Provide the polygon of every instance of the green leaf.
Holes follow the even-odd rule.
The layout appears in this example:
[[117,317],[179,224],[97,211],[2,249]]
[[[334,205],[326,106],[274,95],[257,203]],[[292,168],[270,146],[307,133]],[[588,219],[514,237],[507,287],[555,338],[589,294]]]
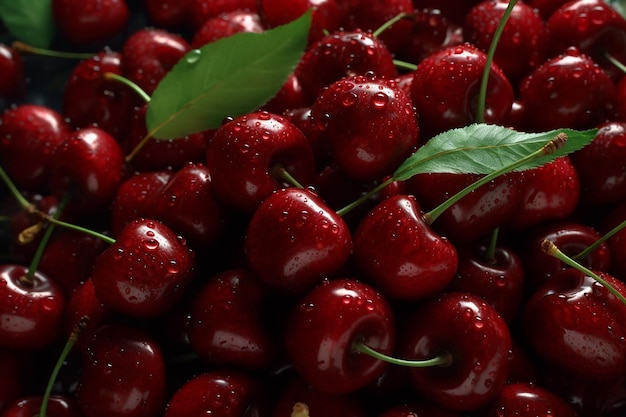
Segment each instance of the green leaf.
[[626,18],[626,0],[607,0],[607,3],[611,5],[622,17]]
[[540,133],[523,133],[501,126],[486,124],[474,124],[461,128],[453,129],[442,133],[432,138],[399,166],[393,175],[394,179],[402,181],[420,173],[464,173],[487,174],[506,167],[538,150],[561,131],[569,137],[565,146],[552,154],[536,158],[515,169],[519,171],[542,165],[556,158],[578,150],[593,140],[598,129],[579,131],[568,129],[561,129]]
[[51,44],[55,28],[51,7],[51,0],[0,0],[0,18],[12,36],[18,40],[35,47],[44,48],[48,48]]
[[275,95],[295,68],[306,47],[311,19],[311,11],[285,25],[260,33],[239,33],[206,45],[199,49],[191,51],[177,63],[167,75],[162,79],[149,102],[146,117],[147,130],[157,139],[174,139],[196,132],[219,127],[226,117],[236,117],[255,110]]

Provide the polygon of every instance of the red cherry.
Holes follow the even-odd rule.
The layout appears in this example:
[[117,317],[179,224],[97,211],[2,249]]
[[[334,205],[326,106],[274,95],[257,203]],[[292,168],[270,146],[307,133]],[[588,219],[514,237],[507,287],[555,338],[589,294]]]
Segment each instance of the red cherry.
[[355,76],[341,79],[328,86],[320,95],[311,107],[311,119],[321,132],[320,138],[329,148],[334,161],[348,176],[360,181],[374,181],[392,173],[417,147],[419,130],[416,116],[409,96],[392,81],[372,76]]
[[163,314],[179,300],[186,286],[192,277],[194,264],[194,255],[183,238],[176,234],[166,225],[158,221],[150,219],[138,219],[128,224],[120,233],[115,242],[96,259],[92,273],[92,277],[97,297],[110,309],[133,316],[144,317]]
[[[606,288],[587,274],[570,268],[553,275],[549,281],[532,295],[526,304],[523,318],[526,340],[543,359],[563,369],[571,374],[595,381],[612,380],[622,376],[626,370],[626,358],[623,354],[626,348],[626,306]],[[626,285],[606,273],[594,271],[622,294],[626,294]]]
[[353,235],[354,243],[354,257],[357,267],[372,280],[382,293],[391,298],[409,300],[423,299],[436,294],[443,290],[453,278],[457,268],[458,258],[456,249],[450,242],[433,232],[424,219],[421,211],[414,197],[406,195],[398,195],[387,198],[380,203],[361,221]]
[[27,357],[11,349],[0,348],[0,368],[2,371],[0,374],[0,415],[2,415],[3,411],[21,395],[25,392],[26,384],[29,382],[25,375],[26,369],[24,361]]
[[[610,272],[619,279],[626,282],[626,228],[622,228],[608,239],[607,243],[611,254],[611,267]],[[607,232],[616,227],[626,219],[626,202],[622,202],[611,209],[603,220],[601,225],[603,232]]]
[[76,392],[76,398],[85,417],[154,417],[162,415],[166,392],[165,366],[161,350],[151,338],[138,329],[117,325],[106,325],[95,331],[85,342],[83,353],[83,364]]
[[30,104],[23,104],[5,111],[0,120],[0,162],[17,187],[23,191],[39,191],[47,189],[47,184],[51,154],[54,148],[64,140],[70,129],[59,113],[53,109],[45,106]]
[[311,146],[300,130],[286,118],[268,112],[260,111],[241,116],[219,127],[212,138],[207,149],[206,164],[211,173],[216,193],[225,204],[245,213],[253,213],[261,202],[275,190],[283,187],[282,180],[275,178],[273,174],[277,164],[283,167],[302,184],[309,184],[314,174],[314,161]]
[[423,416],[430,417],[461,417],[461,414],[436,404],[426,403],[420,403],[416,404],[404,404],[393,407],[378,415],[378,417],[419,417]]
[[63,141],[56,146],[50,158],[51,167],[48,173],[48,179],[52,193],[60,200],[68,199],[72,210],[79,212],[84,212],[101,208],[107,206],[112,200],[121,181],[124,161],[120,145],[114,138],[104,131],[95,127],[89,127],[68,134]]
[[550,415],[562,417],[576,417],[577,415],[573,408],[561,397],[545,389],[535,385],[527,384],[518,383],[505,385],[495,398],[490,402],[487,413],[484,417],[500,417],[506,415],[513,415],[521,417],[530,417],[544,415]]
[[321,284],[301,299],[297,306],[290,315],[286,330],[286,348],[295,368],[311,386],[320,391],[332,393],[344,393],[353,392],[367,385],[381,375],[386,366],[385,362],[355,351],[353,345],[358,341],[383,354],[390,354],[393,350],[395,339],[395,331],[393,314],[387,302],[374,288],[353,279],[339,279]]
[[[51,417],[84,417],[74,398],[66,395],[51,395],[47,400],[46,416]],[[42,396],[30,396],[17,399],[2,412],[2,417],[31,417],[39,415],[43,398]]]
[[511,346],[511,340],[508,328],[501,316],[481,298],[463,293],[447,293],[418,308],[401,334],[405,337],[401,342],[400,356],[413,360],[429,359],[444,353],[451,355],[451,365],[410,369],[411,381],[417,392],[449,409],[460,411],[470,411],[486,405],[497,394],[504,383],[508,372],[508,357]]
[[456,24],[461,24],[473,6],[480,2],[482,0],[414,0],[413,2],[416,9],[421,8],[426,8],[439,9],[442,15]]
[[143,0],[145,11],[150,21],[157,27],[169,30],[182,27],[186,24],[190,22],[191,18],[190,13],[190,8],[191,0]]
[[0,81],[0,98],[17,99],[22,98],[26,91],[26,82],[24,68],[24,64],[20,54],[13,48],[3,43],[0,43],[0,71],[3,75]]
[[65,38],[72,43],[80,46],[104,43],[120,33],[125,28],[130,17],[130,12],[125,0],[53,0],[51,5],[55,23],[59,28]]
[[347,260],[352,248],[352,241],[348,227],[341,217],[333,211],[313,192],[307,189],[287,188],[272,193],[257,209],[248,225],[244,246],[245,255],[250,267],[264,283],[285,293],[300,294],[337,272]]
[[190,0],[189,9],[193,28],[196,30],[201,27],[204,22],[210,18],[220,15],[220,14],[238,10],[245,11],[257,11],[257,0]]
[[88,317],[85,327],[82,331],[81,335],[77,340],[77,346],[85,346],[86,335],[106,324],[113,315],[113,312],[102,303],[96,296],[94,284],[92,278],[87,280],[75,288],[69,297],[65,310],[64,327],[65,334],[69,337],[79,323],[84,317]]
[[31,279],[25,278],[29,268],[17,265],[5,264],[0,267],[0,321],[0,346],[20,350],[39,350],[49,346],[57,339],[60,333],[66,300],[63,290],[42,273],[36,272]]
[[259,15],[255,12],[239,10],[228,12],[207,19],[195,33],[191,44],[192,48],[199,48],[205,45],[237,33],[260,33],[264,31],[265,27]]
[[279,0],[259,0],[259,10],[265,22],[271,27],[282,25],[290,22],[301,16],[308,10],[312,10],[312,19],[309,34],[309,43],[312,44],[327,34],[336,31],[340,26],[340,10],[337,0],[294,0],[287,2]]

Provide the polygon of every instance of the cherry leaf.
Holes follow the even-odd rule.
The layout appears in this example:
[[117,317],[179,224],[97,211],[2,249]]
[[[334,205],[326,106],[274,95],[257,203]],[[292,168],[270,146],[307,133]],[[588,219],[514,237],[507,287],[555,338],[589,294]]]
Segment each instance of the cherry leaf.
[[51,0],[0,0],[0,18],[11,35],[18,40],[35,47],[44,48],[48,48],[52,42],[55,29],[51,5]]
[[547,132],[537,133],[528,133],[520,132],[501,126],[486,124],[473,124],[462,128],[452,129],[433,137],[397,168],[393,176],[395,180],[406,180],[419,173],[464,173],[487,174],[509,166],[539,149],[561,132],[565,133],[568,139],[564,147],[549,155],[542,156],[522,165],[514,170],[519,171],[542,165],[551,161],[558,157],[563,156],[580,149],[592,141],[598,129],[580,131],[569,129],[559,129]]
[[198,132],[219,127],[226,117],[236,117],[255,110],[275,95],[293,71],[304,52],[307,42],[311,18],[311,11],[287,24],[259,33],[239,33],[188,52],[160,82],[149,103],[146,116],[147,129],[155,139],[172,139]]

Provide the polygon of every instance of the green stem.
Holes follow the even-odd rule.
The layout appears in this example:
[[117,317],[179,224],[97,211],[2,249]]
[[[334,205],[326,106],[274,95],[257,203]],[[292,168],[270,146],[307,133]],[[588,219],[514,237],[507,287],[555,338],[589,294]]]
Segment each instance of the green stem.
[[63,349],[54,367],[43,395],[42,402],[39,413],[39,417],[47,417],[47,407],[54,383],[64,362],[78,339],[81,333],[86,328],[88,321],[88,317],[83,315],[74,328]]
[[478,99],[476,121],[479,123],[484,123],[485,117],[486,100],[488,79],[496,49],[507,21],[515,5],[516,0],[510,0],[498,25],[495,32],[488,51],[481,81]]
[[384,23],[373,32],[372,35],[374,37],[379,37],[381,33],[388,29],[400,20],[412,18],[413,16],[412,14],[404,13],[406,12],[401,12],[395,16]]
[[396,68],[403,69],[410,71],[415,71],[419,67],[415,64],[400,60],[394,59],[393,62],[396,67]]
[[81,232],[86,234],[100,239],[109,244],[115,243],[115,239],[111,238],[111,237],[95,231],[74,224],[68,223],[48,216],[44,218],[50,223],[67,229]]
[[11,44],[12,48],[21,53],[27,53],[37,55],[53,57],[58,58],[77,59],[79,60],[92,58],[96,53],[72,52],[55,51],[47,49],[32,46],[20,41],[15,41]]
[[552,241],[545,239],[542,243],[542,250],[547,254],[554,257],[567,265],[580,271],[586,274],[598,282],[602,285],[625,305],[626,305],[626,297],[618,291],[609,283],[597,274],[582,265],[562,252]]
[[445,352],[430,359],[422,360],[406,360],[392,357],[374,350],[368,346],[361,340],[357,340],[352,344],[353,351],[365,354],[374,358],[391,364],[408,367],[415,367],[419,368],[439,366],[444,367],[452,364],[452,357],[449,352]]
[[106,72],[102,75],[104,79],[110,81],[116,81],[121,83],[129,87],[143,99],[146,104],[150,102],[151,98],[141,87],[131,80],[118,74],[110,72]]
[[337,214],[342,217],[360,205],[392,183],[395,180],[392,178],[390,178],[385,181],[381,183],[365,194],[353,202],[344,207],[337,211]]
[[487,250],[485,254],[485,260],[493,264],[495,264],[496,263],[495,252],[497,245],[499,234],[499,228],[495,228],[492,232]]
[[509,165],[494,171],[464,188],[435,208],[425,214],[426,223],[431,224],[445,211],[465,196],[481,186],[491,181],[497,177],[506,173],[510,172],[536,158],[547,155],[564,146],[568,136],[563,131],[545,145],[536,151],[524,157]]
[[33,208],[32,204],[25,199],[8,175],[4,169],[0,165],[0,177],[9,189],[9,190],[23,209],[30,210]]
[[272,168],[272,175],[274,178],[282,180],[286,183],[298,188],[302,189],[306,188],[298,182],[296,178],[291,175],[286,169],[285,167],[280,164],[275,164]]
[[592,244],[576,255],[571,258],[577,261],[580,261],[590,254],[594,250],[598,248],[599,246],[610,238],[625,227],[626,227],[626,220],[625,220]]
[[626,66],[614,57],[608,53],[605,53],[605,57],[614,65],[624,73],[626,73]]

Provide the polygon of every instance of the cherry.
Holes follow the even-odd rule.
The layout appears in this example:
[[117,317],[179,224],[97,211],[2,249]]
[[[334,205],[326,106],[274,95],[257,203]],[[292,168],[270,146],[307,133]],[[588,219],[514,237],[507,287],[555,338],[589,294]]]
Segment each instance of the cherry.
[[[298,123],[298,118],[294,115],[299,112],[302,117],[305,111],[311,109],[307,106],[310,104],[308,98],[306,97],[298,79],[293,72],[288,77],[286,81],[274,97],[273,97],[262,106],[261,110],[276,114],[281,114],[286,117],[302,130],[305,135],[311,142],[313,141],[307,131]],[[299,122],[303,123],[306,118],[301,117]]]
[[348,227],[341,217],[333,211],[311,190],[290,187],[275,192],[263,201],[252,217],[247,228],[244,245],[245,256],[251,269],[256,273],[261,281],[282,292],[290,294],[301,294],[338,271],[348,259],[352,249],[352,241]]
[[191,45],[192,48],[198,48],[222,38],[230,36],[237,33],[260,33],[264,31],[265,27],[259,15],[255,12],[240,10],[229,11],[210,18],[205,21],[199,29],[195,33]]
[[327,87],[316,100],[311,108],[311,118],[320,131],[321,140],[329,147],[331,155],[336,164],[349,176],[360,181],[373,181],[389,174],[414,151],[418,144],[419,129],[410,98],[404,91],[398,88],[394,82],[368,75],[343,78]]
[[169,30],[183,27],[185,24],[189,23],[191,18],[189,9],[190,7],[191,0],[143,0],[145,11],[151,23],[157,27]]
[[115,243],[98,256],[93,266],[92,277],[97,296],[108,308],[128,315],[142,317],[153,316],[165,313],[175,303],[180,299],[185,287],[192,277],[195,262],[194,255],[184,239],[175,233],[166,225],[158,221],[150,219],[137,219],[128,224],[119,234]]
[[482,0],[464,0],[460,1],[456,0],[414,0],[414,5],[416,9],[423,8],[439,9],[441,11],[442,15],[454,23],[461,25],[472,7]]
[[72,132],[67,135],[64,140],[55,147],[50,157],[50,168],[48,174],[48,179],[52,193],[60,200],[69,199],[70,209],[80,213],[101,208],[111,202],[122,178],[124,160],[119,143],[110,135],[103,130],[95,127],[89,127]]
[[123,75],[133,81],[148,94],[153,93],[159,82],[165,75],[191,48],[188,42],[180,36],[166,30],[150,28],[144,28],[134,32],[126,38],[122,47],[122,63]]
[[0,98],[19,99],[25,95],[26,91],[26,82],[24,68],[24,64],[21,55],[13,48],[3,43],[0,43],[0,68],[3,75],[0,81]]
[[423,416],[428,417],[460,417],[461,415],[457,412],[438,405],[425,402],[420,403],[415,403],[398,405],[391,408],[378,415],[378,417],[419,417]]
[[359,342],[380,353],[388,354],[393,351],[395,339],[394,317],[390,307],[385,299],[372,287],[353,279],[338,279],[325,282],[318,286],[302,298],[289,317],[285,335],[285,343],[288,354],[296,369],[312,387],[322,392],[337,393],[345,393],[352,392],[367,385],[380,376],[386,367],[386,363],[355,350],[354,345]]
[[607,118],[611,117],[615,92],[613,83],[605,71],[600,68],[597,63],[574,47],[570,47],[560,55],[547,61],[539,66],[525,77],[521,82],[519,90],[521,99],[526,107],[525,111],[532,116],[528,120],[531,130],[542,131],[565,127],[577,129],[585,129],[593,127]]
[[252,416],[263,415],[264,408],[259,385],[251,376],[237,371],[221,370],[214,370],[196,376],[187,382],[175,392],[167,404],[162,417],[185,417],[197,415],[213,415],[227,417]]
[[28,381],[24,374],[26,369],[24,365],[25,356],[11,349],[0,348],[0,369],[2,369],[2,373],[0,373],[0,414],[24,392]]
[[325,36],[309,47],[295,69],[295,74],[310,102],[314,101],[325,87],[346,76],[361,75],[371,72],[379,77],[392,79],[398,74],[391,53],[384,43],[369,33],[359,30],[353,31],[338,31]]
[[268,295],[266,287],[261,284],[253,274],[246,270],[228,270],[210,278],[193,298],[188,329],[188,336],[192,348],[203,359],[210,364],[250,369],[267,369],[275,358],[277,347],[270,337],[270,333],[263,314],[267,307]]
[[89,318],[86,322],[81,334],[76,343],[79,347],[84,346],[86,338],[84,335],[88,334],[106,324],[113,316],[113,312],[102,303],[96,295],[92,278],[86,280],[75,288],[73,292],[70,294],[66,305],[64,321],[64,328],[65,334],[69,337],[75,329],[79,322],[85,317]]
[[[52,395],[48,398],[47,407],[47,416],[52,417],[84,417],[74,398],[66,395]],[[38,416],[42,403],[42,396],[29,396],[20,398],[15,401],[11,404],[1,413],[2,417],[29,417]]]
[[204,22],[210,18],[217,16],[223,13],[239,10],[246,11],[257,11],[257,0],[189,0],[189,11],[191,18],[193,28],[196,30],[201,27]]
[[63,92],[63,115],[69,119],[69,123],[75,128],[83,128],[95,125],[101,129],[106,131],[118,140],[122,140],[127,133],[128,126],[130,122],[133,106],[137,99],[132,91],[126,86],[121,83],[109,80],[104,77],[104,73],[122,74],[122,55],[118,52],[106,50],[96,54],[92,57],[81,61],[71,71]]
[[[411,97],[419,115],[420,129],[425,139],[448,129],[465,126],[480,119],[476,112],[480,84],[488,56],[469,42],[435,52],[420,62],[414,74],[411,86]],[[514,96],[513,89],[508,79],[498,66],[492,62],[488,83],[484,119],[490,123],[502,123],[509,116]]]
[[400,194],[381,201],[359,224],[353,235],[355,264],[386,296],[396,299],[412,300],[423,299],[439,293],[451,282],[457,269],[458,257],[456,249],[452,244],[431,230],[414,196]]
[[50,166],[51,153],[58,144],[63,141],[70,130],[62,115],[50,107],[33,104],[23,104],[7,110],[2,114],[0,121],[0,162],[17,187],[24,191],[40,191],[47,190],[47,184]]
[[[613,235],[607,241],[611,255],[611,265],[610,272],[618,278],[624,281],[626,278],[626,254],[625,250],[626,228],[621,228]],[[626,202],[621,202],[611,209],[603,220],[601,225],[603,232],[608,232],[616,227],[626,219]]]
[[411,382],[418,393],[449,409],[460,411],[471,411],[483,406],[495,397],[505,382],[508,370],[508,357],[511,346],[511,339],[507,325],[499,314],[481,298],[464,293],[453,292],[442,295],[421,306],[410,318],[405,329],[401,332],[403,339],[399,341],[401,356],[411,360],[428,359],[442,354],[451,356],[450,364],[432,367],[410,369]]
[[162,415],[166,391],[165,366],[161,350],[152,338],[135,328],[112,324],[103,326],[93,332],[85,342],[83,352],[83,364],[76,391],[76,399],[85,417],[123,417],[154,417]]
[[589,145],[574,153],[570,157],[579,175],[581,190],[581,203],[591,206],[600,206],[620,202],[626,195],[626,167],[624,163],[626,154],[626,122],[608,122],[600,125],[595,138]]
[[53,0],[51,4],[54,21],[67,41],[75,45],[84,46],[103,43],[110,40],[124,30],[130,18],[130,12],[125,0]]
[[575,417],[577,415],[573,408],[561,397],[545,389],[535,385],[520,383],[504,385],[501,390],[489,405],[488,410],[484,416],[487,417],[498,417],[506,415],[515,415],[521,417],[527,417],[543,415],[552,415],[562,417]]
[[[569,268],[553,275],[526,303],[523,320],[526,339],[532,347],[542,358],[574,375],[594,381],[613,380],[623,375],[626,368],[626,358],[623,354],[626,342],[624,325],[625,321],[626,306],[604,286],[584,272]],[[621,294],[626,294],[626,285],[604,272],[593,271]]]
[[281,116],[263,111],[259,111],[241,116],[219,127],[212,138],[207,149],[206,165],[211,172],[216,194],[228,206],[245,213],[252,213],[266,197],[275,190],[283,187],[283,180],[272,175],[278,166],[282,167],[300,183],[307,184],[312,180],[314,173],[314,160],[311,146],[300,130],[287,119]]
[[27,276],[28,268],[19,265],[5,264],[0,267],[0,317],[1,321],[0,330],[0,347],[30,351],[40,350],[51,345],[60,334],[66,300],[63,289],[39,271]]
[[572,0],[529,0],[524,3],[526,3],[537,10],[545,21],[560,7],[566,3],[570,2]]
[[[524,3],[517,2],[513,7],[498,43],[493,60],[502,70],[511,82],[515,85],[529,72],[547,59],[548,32],[543,21],[537,10]],[[497,27],[504,14],[509,2],[505,0],[484,0],[473,7],[466,17],[463,28],[463,34],[466,40],[472,43],[484,52],[488,51]]]

